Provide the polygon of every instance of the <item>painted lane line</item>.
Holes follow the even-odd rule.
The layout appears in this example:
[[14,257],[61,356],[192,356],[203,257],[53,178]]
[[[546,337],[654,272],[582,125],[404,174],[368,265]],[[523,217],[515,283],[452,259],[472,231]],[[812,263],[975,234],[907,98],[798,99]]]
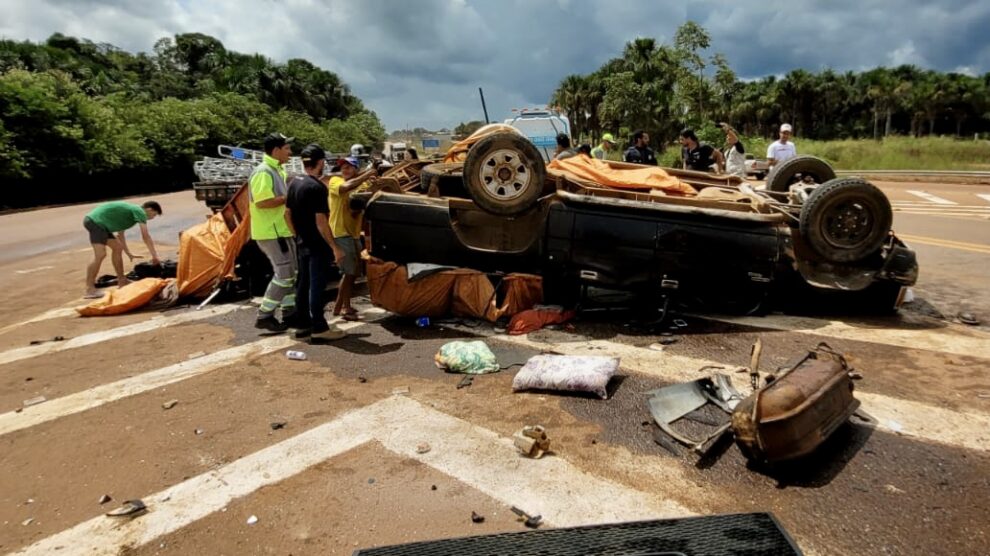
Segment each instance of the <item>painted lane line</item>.
[[[949,410],[925,403],[904,400],[857,390],[856,395],[863,403],[864,410],[879,421],[879,429],[915,437],[929,441],[981,451],[990,451],[990,415],[978,413]],[[703,376],[697,370],[705,366],[730,366],[711,361],[670,354],[604,340],[578,342],[546,343],[529,340],[521,336],[498,335],[491,338],[537,349],[548,350],[567,355],[605,355],[621,357],[621,368],[645,375],[654,376],[669,382],[681,382],[695,380]],[[736,380],[733,385],[744,395],[752,392],[745,380]]]
[[[507,504],[522,505],[529,511],[542,514],[548,525],[563,526],[694,515],[691,511],[657,493],[645,493],[590,475],[558,457],[522,461],[510,440],[494,432],[427,407],[404,396],[395,396],[346,413],[330,422],[154,494],[142,498],[152,511],[125,523],[100,516],[39,541],[15,553],[23,555],[61,554],[116,556],[124,545],[135,549],[226,507],[231,501],[291,477],[315,465],[374,440],[401,456],[415,458]],[[416,454],[416,444],[426,441],[434,448],[426,454]]]
[[0,414],[0,435],[6,434],[101,406],[112,402],[197,376],[228,366],[243,360],[289,348],[299,342],[288,336],[277,336],[238,346],[96,387],[15,411]]
[[907,202],[892,202],[891,205],[895,207],[925,208],[943,210],[969,209],[976,210],[990,210],[990,206],[984,205],[965,205],[943,206],[938,206],[931,203]]
[[4,326],[0,330],[0,334],[2,334],[19,327],[30,324],[60,318],[76,317],[78,314],[74,307],[64,307],[50,310],[24,321]]
[[976,194],[976,196],[986,201],[990,202],[990,194]]
[[898,235],[898,237],[906,241],[910,244],[917,244],[933,246],[984,254],[990,254],[990,245],[975,244],[945,240],[916,236],[908,236]]
[[957,326],[948,325],[942,328],[919,330],[876,328],[855,325],[845,322],[785,315],[769,315],[760,317],[699,315],[702,319],[757,328],[821,336],[845,340],[855,341],[973,357],[990,360],[990,334],[976,330],[964,329]]
[[906,192],[936,204],[941,205],[957,205],[958,203],[942,198],[932,194],[925,191],[915,190],[907,190]]
[[14,272],[17,274],[28,274],[40,271],[55,268],[52,266],[40,266],[42,267],[37,267],[29,269],[17,270]]
[[213,307],[199,311],[192,310],[173,316],[159,316],[141,322],[104,331],[91,333],[76,337],[63,342],[49,343],[13,349],[0,353],[0,365],[48,354],[95,344],[186,323],[204,320],[238,310],[245,306],[232,304]]

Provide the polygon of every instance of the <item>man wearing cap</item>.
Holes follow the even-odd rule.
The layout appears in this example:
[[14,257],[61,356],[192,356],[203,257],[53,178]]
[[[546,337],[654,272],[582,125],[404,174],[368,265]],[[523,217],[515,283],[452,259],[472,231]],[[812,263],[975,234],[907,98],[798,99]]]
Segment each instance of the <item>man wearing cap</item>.
[[286,201],[286,216],[293,228],[296,235],[298,255],[298,278],[296,284],[297,319],[295,324],[299,329],[296,334],[297,338],[311,337],[311,342],[318,340],[336,340],[346,336],[346,332],[328,324],[324,312],[325,307],[324,296],[329,278],[329,272],[333,261],[343,259],[344,254],[334,241],[329,224],[330,209],[327,188],[321,180],[326,162],[326,153],[318,144],[309,144],[300,153],[305,172],[305,176],[296,176],[289,184]]
[[333,315],[341,315],[346,320],[351,321],[358,320],[357,313],[351,306],[351,296],[354,283],[359,273],[360,238],[362,226],[361,212],[352,212],[349,206],[349,197],[352,192],[366,190],[376,187],[378,182],[373,178],[377,173],[374,167],[359,173],[360,160],[352,155],[338,161],[342,175],[332,177],[328,182],[330,213],[330,228],[334,242],[343,254],[337,258],[337,263],[344,276],[338,289],[338,295],[334,306]]
[[[272,133],[264,139],[264,160],[253,171],[249,180],[251,237],[270,261],[274,275],[267,288],[261,303],[255,324],[256,328],[276,332],[284,331],[295,318],[295,285],[297,266],[294,235],[285,214],[286,191],[286,172],[283,166],[290,159],[292,138],[279,133]],[[276,319],[275,312],[281,306],[283,321]]]
[[604,133],[600,145],[591,150],[591,156],[596,159],[603,160],[607,158],[607,152],[611,150],[615,144],[614,136],[610,133]]
[[790,139],[792,134],[792,125],[785,123],[781,125],[779,132],[779,140],[775,141],[768,147],[767,154],[768,164],[771,169],[775,166],[791,158],[797,156],[796,147]]

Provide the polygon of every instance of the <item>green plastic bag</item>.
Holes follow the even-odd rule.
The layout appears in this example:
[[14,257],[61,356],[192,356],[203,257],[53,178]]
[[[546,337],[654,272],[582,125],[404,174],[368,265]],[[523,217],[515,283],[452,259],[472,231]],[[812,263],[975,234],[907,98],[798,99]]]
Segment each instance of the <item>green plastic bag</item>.
[[495,356],[486,344],[481,341],[466,342],[462,341],[454,341],[443,345],[435,356],[436,365],[447,372],[467,374],[483,374],[496,372],[500,370]]

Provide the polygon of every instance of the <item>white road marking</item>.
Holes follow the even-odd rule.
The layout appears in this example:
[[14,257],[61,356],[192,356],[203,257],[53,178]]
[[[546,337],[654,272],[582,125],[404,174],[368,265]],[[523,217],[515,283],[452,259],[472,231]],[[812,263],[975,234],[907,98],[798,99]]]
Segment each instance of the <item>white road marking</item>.
[[[224,508],[233,500],[289,478],[317,464],[375,439],[381,442],[384,447],[402,456],[415,458],[507,504],[517,505],[543,516],[549,526],[566,526],[694,515],[690,510],[656,493],[645,493],[587,474],[559,457],[522,461],[509,439],[460,419],[438,412],[404,396],[395,396],[344,414],[335,420],[152,495],[142,497],[151,512],[124,523],[101,515],[30,545],[15,554],[117,555],[123,546],[137,548]],[[416,454],[415,446],[426,441],[434,448],[426,454]]]
[[[983,451],[990,451],[990,415],[978,413],[955,411],[924,403],[899,399],[857,390],[856,395],[863,403],[864,410],[878,420],[882,429],[945,444]],[[698,372],[703,366],[729,366],[712,361],[671,354],[605,340],[553,343],[536,342],[522,336],[499,335],[491,338],[568,355],[606,355],[620,357],[622,368],[646,375],[654,376],[670,382],[690,381],[709,375],[713,370]],[[736,373],[733,384],[742,393],[749,394],[748,375]]]
[[59,418],[95,408],[114,401],[207,373],[245,359],[270,353],[291,347],[298,342],[289,336],[277,336],[238,346],[127,378],[25,408],[0,415],[0,436]]
[[976,194],[976,196],[986,201],[990,202],[990,194]]
[[896,207],[925,208],[943,210],[971,209],[976,210],[985,210],[990,209],[987,205],[965,205],[943,206],[936,206],[929,202],[921,203],[923,202],[893,202],[891,206]]
[[213,307],[199,311],[190,310],[173,316],[159,316],[141,322],[104,331],[87,334],[61,342],[53,342],[32,346],[17,348],[0,353],[0,365],[75,348],[82,347],[151,331],[175,325],[203,320],[235,311],[244,306],[232,304]]
[[926,200],[927,201],[940,205],[956,205],[957,203],[937,196],[932,194],[925,191],[915,190],[907,190],[906,192]]
[[74,307],[64,307],[50,310],[24,321],[4,326],[0,330],[0,334],[2,334],[24,325],[60,318],[76,317],[78,314]]
[[816,335],[846,340],[864,342],[967,356],[990,360],[990,334],[976,330],[966,329],[953,325],[930,329],[902,329],[859,326],[845,322],[794,316],[778,315],[770,315],[759,317],[741,317],[704,315],[704,319],[765,329]]
[[17,270],[14,272],[17,274],[28,274],[40,271],[55,268],[52,266],[42,266],[38,267],[29,269]]

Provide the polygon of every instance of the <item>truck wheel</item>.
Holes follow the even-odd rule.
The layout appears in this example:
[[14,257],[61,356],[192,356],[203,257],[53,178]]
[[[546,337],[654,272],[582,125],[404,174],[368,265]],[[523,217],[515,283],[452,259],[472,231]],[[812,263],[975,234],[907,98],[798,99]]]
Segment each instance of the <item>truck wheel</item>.
[[781,163],[772,169],[766,186],[768,190],[778,192],[787,192],[792,184],[802,179],[810,177],[819,185],[836,178],[834,170],[827,162],[819,158],[811,156],[797,156]]
[[423,192],[436,197],[466,197],[467,193],[464,187],[463,176],[464,163],[434,163],[421,168],[419,187]]
[[521,214],[533,207],[543,191],[546,174],[545,164],[538,150],[529,140],[516,133],[501,132],[482,139],[470,149],[464,167],[464,182],[470,196],[479,207],[489,213],[506,216]]
[[815,188],[801,210],[799,230],[803,238],[815,252],[830,262],[845,263],[861,260],[877,251],[887,238],[892,224],[892,210],[888,199],[879,188],[860,178],[842,178],[829,181]]

